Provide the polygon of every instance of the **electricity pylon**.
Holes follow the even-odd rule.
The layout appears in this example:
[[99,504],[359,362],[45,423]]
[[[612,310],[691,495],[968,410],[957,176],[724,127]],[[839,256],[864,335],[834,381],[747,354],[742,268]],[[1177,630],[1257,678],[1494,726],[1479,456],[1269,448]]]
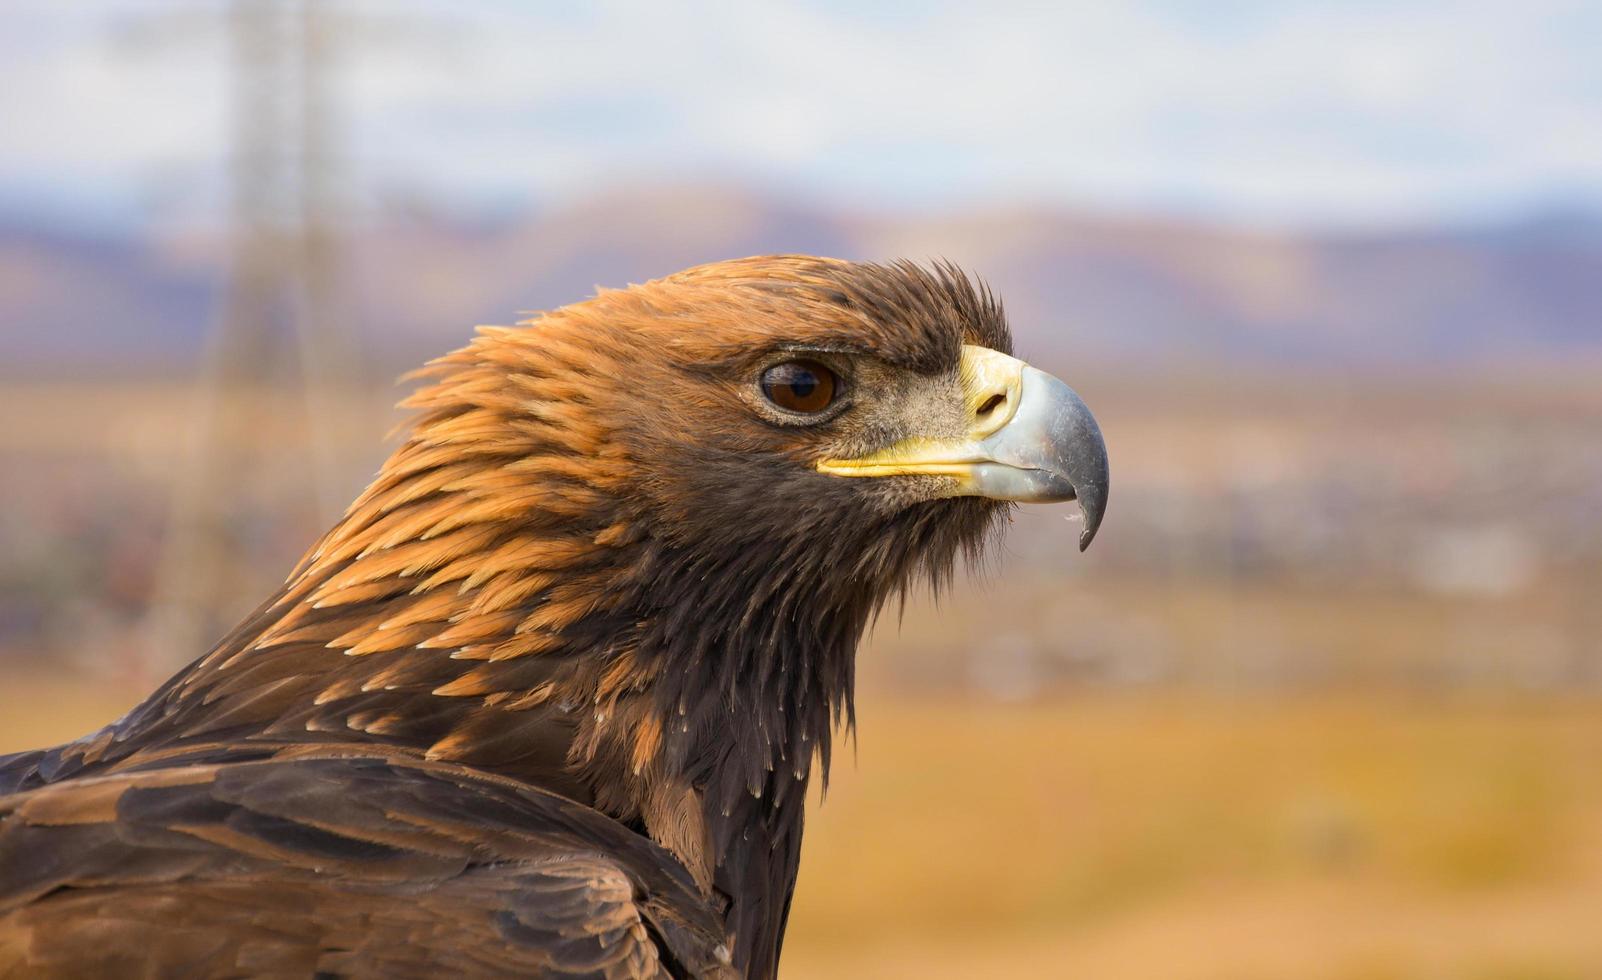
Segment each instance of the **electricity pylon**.
[[[346,35],[329,0],[232,0],[223,16],[208,22],[226,35],[229,67],[228,268],[223,298],[205,351],[187,460],[175,475],[171,513],[149,621],[146,668],[163,673],[203,652],[259,594],[262,553],[282,550],[261,542],[281,527],[300,537],[304,523],[325,525],[347,498],[348,466],[342,464],[342,439],[365,392],[346,306],[339,228],[343,202],[343,152],[336,81]],[[158,32],[207,23],[190,18],[145,26]]]

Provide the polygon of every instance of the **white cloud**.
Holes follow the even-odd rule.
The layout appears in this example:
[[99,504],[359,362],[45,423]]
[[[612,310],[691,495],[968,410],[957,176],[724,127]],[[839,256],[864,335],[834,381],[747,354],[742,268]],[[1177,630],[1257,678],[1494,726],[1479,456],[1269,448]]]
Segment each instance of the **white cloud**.
[[[1555,191],[1602,194],[1602,17],[1587,2],[1204,2],[944,4],[901,13],[889,4],[635,3],[607,0],[559,15],[505,0],[347,4],[370,28],[347,73],[361,175],[367,184],[404,184],[459,199],[577,194],[608,180],[731,176],[864,200],[926,203],[1038,195],[1080,205],[1183,206],[1273,220],[1374,220],[1510,206]],[[24,31],[41,39],[24,57],[7,56],[0,93],[0,188],[50,185],[87,194],[118,193],[163,168],[213,166],[223,143],[223,82],[216,44],[176,41],[158,55],[130,56],[105,39],[106,27],[157,5],[101,0],[96,18],[40,6],[21,16]]]

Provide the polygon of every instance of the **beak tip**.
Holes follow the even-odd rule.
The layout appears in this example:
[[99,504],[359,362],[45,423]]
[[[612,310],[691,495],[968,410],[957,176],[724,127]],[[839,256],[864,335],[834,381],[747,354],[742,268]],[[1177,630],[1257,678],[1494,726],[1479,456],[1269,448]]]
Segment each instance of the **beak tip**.
[[1094,510],[1081,503],[1082,527],[1078,540],[1079,550],[1082,553],[1086,551],[1098,532],[1101,516],[1099,509]]
[[1107,496],[1107,485],[1104,463],[1102,477],[1100,484],[1093,484],[1085,488],[1087,492],[1075,493],[1080,506],[1082,527],[1079,537],[1079,549],[1081,553],[1086,551],[1097,534],[1103,517]]

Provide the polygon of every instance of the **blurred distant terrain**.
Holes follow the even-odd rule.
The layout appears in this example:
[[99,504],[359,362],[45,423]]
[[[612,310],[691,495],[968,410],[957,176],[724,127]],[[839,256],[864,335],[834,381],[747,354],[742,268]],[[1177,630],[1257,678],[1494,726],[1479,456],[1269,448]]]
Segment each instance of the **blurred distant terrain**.
[[[1494,367],[1602,356],[1602,213],[1558,207],[1487,225],[1318,234],[1255,231],[1166,218],[1117,217],[1022,206],[936,216],[842,212],[721,189],[679,187],[612,195],[489,223],[404,204],[349,232],[352,276],[364,332],[382,373],[400,369],[461,341],[466,324],[511,322],[519,311],[546,309],[585,297],[598,285],[623,286],[708,261],[776,250],[858,259],[946,257],[980,273],[1005,297],[1023,353],[1036,359],[1155,366],[1203,363],[1321,370]],[[69,233],[60,226],[0,216],[0,373],[182,371],[194,364],[215,310],[228,252],[220,232]]]

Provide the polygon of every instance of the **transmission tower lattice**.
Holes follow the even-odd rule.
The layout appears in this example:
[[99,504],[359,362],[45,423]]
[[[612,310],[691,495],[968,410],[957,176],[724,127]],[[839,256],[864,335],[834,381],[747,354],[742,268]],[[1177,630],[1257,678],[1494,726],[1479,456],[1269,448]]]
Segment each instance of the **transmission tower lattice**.
[[[338,8],[324,0],[234,0],[211,26],[226,35],[230,81],[228,183],[230,199],[227,278],[220,307],[204,357],[187,460],[174,477],[171,515],[149,620],[146,668],[163,672],[202,653],[259,595],[263,541],[279,529],[311,522],[326,526],[345,501],[349,467],[341,461],[341,436],[365,388],[357,370],[356,345],[345,308],[344,262],[339,240],[344,160],[335,80],[351,33],[336,20]],[[152,27],[177,29],[197,22],[192,19]]]

